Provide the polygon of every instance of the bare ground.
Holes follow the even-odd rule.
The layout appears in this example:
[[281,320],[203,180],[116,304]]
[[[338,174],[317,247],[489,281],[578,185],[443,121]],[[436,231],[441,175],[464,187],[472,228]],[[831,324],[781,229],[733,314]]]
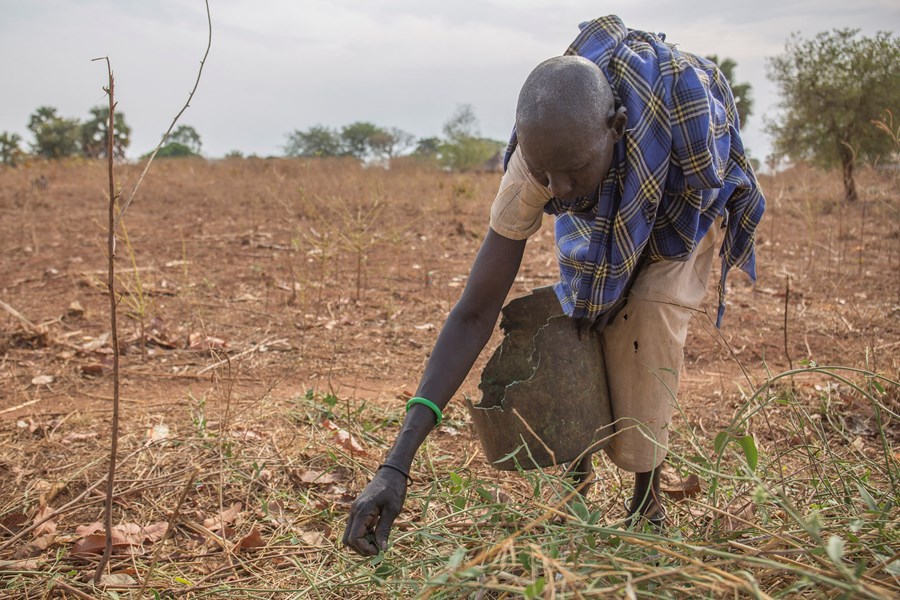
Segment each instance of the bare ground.
[[[449,174],[406,165],[389,171],[327,161],[248,160],[214,162],[158,161],[131,209],[117,251],[123,420],[115,521],[143,526],[166,521],[179,506],[179,529],[155,565],[170,593],[204,595],[222,585],[302,591],[325,577],[296,566],[319,564],[312,555],[326,553],[345,567],[355,560],[338,548],[347,509],[390,443],[438,331],[465,283],[468,269],[487,227],[487,212],[499,177],[495,174]],[[82,162],[0,170],[0,550],[0,557],[18,569],[7,585],[12,597],[39,597],[58,560],[74,570],[76,583],[91,575],[97,554],[73,551],[88,524],[101,520],[112,395],[105,247],[105,168],[99,163]],[[900,223],[897,181],[888,174],[863,173],[863,203],[845,205],[834,175],[798,169],[763,181],[769,206],[758,236],[758,282],[736,272],[731,276],[724,327],[717,333],[707,315],[696,315],[688,343],[680,401],[684,427],[697,432],[709,446],[753,390],[773,375],[812,361],[878,372],[896,380],[900,371]],[[528,497],[516,475],[498,474],[485,465],[461,401],[448,409],[449,425],[430,438],[414,476],[427,482],[451,471],[476,473],[518,499]],[[816,374],[796,378],[794,387],[812,412],[823,411],[838,421],[850,441],[877,455],[878,432],[871,406]],[[530,243],[511,298],[556,279],[550,219]],[[749,423],[762,451],[776,451],[795,435],[788,412],[775,408]],[[138,533],[114,562],[113,571],[142,580],[159,538]],[[614,517],[621,517],[622,474],[601,460],[601,488],[591,498]],[[24,530],[47,507],[59,511],[43,547],[35,530]],[[412,531],[437,513],[419,514],[418,498],[401,517],[398,532]],[[459,393],[476,397],[482,357]],[[262,555],[279,584],[265,584],[253,564]],[[137,170],[125,166],[118,175],[128,190]],[[886,390],[885,404],[900,409],[896,388]],[[364,597],[371,589],[362,584],[339,592]],[[888,421],[887,439],[898,442],[897,423]],[[254,556],[254,530],[265,552]],[[234,554],[252,553],[238,568]],[[709,314],[714,314],[714,289],[709,290]]]

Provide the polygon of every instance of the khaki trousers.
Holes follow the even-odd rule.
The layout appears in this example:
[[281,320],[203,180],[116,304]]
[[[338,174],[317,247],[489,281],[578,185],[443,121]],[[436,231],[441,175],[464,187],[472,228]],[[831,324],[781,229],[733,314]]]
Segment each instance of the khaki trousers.
[[717,219],[686,261],[661,261],[648,264],[638,273],[625,304],[601,334],[612,410],[616,433],[605,451],[620,469],[635,473],[651,471],[664,460],[668,441],[668,430],[675,405],[683,361],[683,349],[691,316],[703,300],[712,268],[716,238],[721,221]]

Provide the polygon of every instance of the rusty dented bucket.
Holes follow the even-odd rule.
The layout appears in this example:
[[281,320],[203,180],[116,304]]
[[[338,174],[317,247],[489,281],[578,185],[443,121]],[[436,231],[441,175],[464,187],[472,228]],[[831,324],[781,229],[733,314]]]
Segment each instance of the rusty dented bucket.
[[483,371],[480,386],[483,398],[476,406],[466,397],[466,402],[487,459],[498,469],[515,471],[517,462],[522,469],[550,466],[575,460],[588,446],[595,450],[604,447],[613,431],[605,368],[599,335],[592,332],[579,341],[576,321],[564,315],[552,287],[536,288],[530,295],[511,300],[502,310],[501,327],[505,333],[504,340],[491,357]]

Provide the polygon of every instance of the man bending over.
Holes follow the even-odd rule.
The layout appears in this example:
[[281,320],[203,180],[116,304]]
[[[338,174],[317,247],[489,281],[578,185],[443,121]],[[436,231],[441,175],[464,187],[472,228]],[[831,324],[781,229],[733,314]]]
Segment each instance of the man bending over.
[[[668,429],[677,392],[688,323],[703,298],[711,272],[716,239],[721,234],[718,326],[724,311],[724,280],[729,269],[738,266],[755,279],[754,234],[765,204],[743,149],[733,96],[724,77],[714,64],[666,44],[663,36],[627,29],[617,16],[607,16],[585,24],[565,55],[538,64],[524,83],[517,103],[515,129],[505,158],[506,171],[491,210],[490,228],[472,266],[467,285],[440,333],[398,437],[375,476],[352,505],[343,543],[368,556],[386,550],[389,531],[405,500],[408,475],[415,454],[488,341],[520,265],[527,238],[540,228],[543,213],[554,214],[560,280],[554,287],[564,313],[601,334],[615,433],[605,452],[618,467],[636,474],[634,492],[628,507],[629,516],[659,522],[664,514],[659,491],[659,468],[666,454]],[[573,467],[579,481],[587,480],[592,472],[590,454]]]

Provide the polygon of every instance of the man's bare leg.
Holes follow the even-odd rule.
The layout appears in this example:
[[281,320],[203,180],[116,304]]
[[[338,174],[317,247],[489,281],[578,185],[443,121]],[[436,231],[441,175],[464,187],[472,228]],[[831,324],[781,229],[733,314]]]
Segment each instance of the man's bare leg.
[[627,525],[631,526],[638,515],[645,517],[656,526],[661,526],[665,518],[665,513],[660,492],[660,477],[661,465],[650,472],[635,473],[635,487],[633,496],[627,509],[628,513]]
[[[571,478],[573,486],[577,492],[568,500],[567,505],[570,510],[573,505],[577,503],[586,504],[586,497],[590,487],[594,480],[592,457],[593,453],[589,453],[575,462],[568,464],[566,474]],[[561,515],[558,515],[552,519],[556,524],[563,524],[567,519]]]
[[594,481],[594,476],[592,460],[593,453],[588,453],[576,462],[570,465],[570,475],[582,501],[586,498],[590,486]]

